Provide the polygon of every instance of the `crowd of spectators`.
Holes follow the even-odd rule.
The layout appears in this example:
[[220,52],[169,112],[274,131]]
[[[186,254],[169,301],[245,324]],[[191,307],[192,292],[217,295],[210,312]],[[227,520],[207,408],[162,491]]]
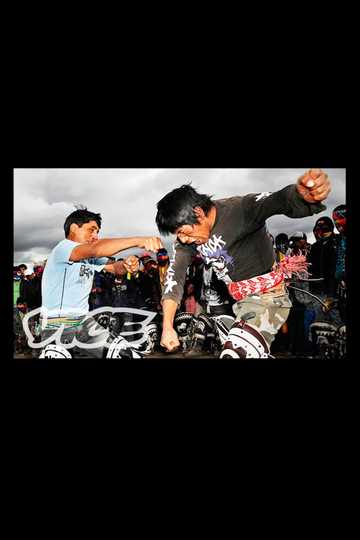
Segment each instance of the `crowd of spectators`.
[[[311,244],[307,241],[307,235],[300,231],[289,236],[282,231],[275,237],[269,233],[274,245],[275,262],[279,263],[286,257],[294,255],[304,255],[309,265],[309,277],[298,276],[288,281],[292,304],[289,317],[276,336],[272,349],[273,354],[286,353],[296,356],[317,353],[310,327],[317,322],[327,322],[337,326],[346,325],[346,205],[340,205],[333,210],[332,217],[326,216],[319,217],[314,224],[313,233],[316,241]],[[157,321],[161,325],[161,298],[164,288],[166,272],[169,266],[169,256],[166,249],[160,249],[156,255],[147,253],[134,257],[138,260],[133,272],[120,276],[104,271],[96,272],[89,300],[89,311],[101,307],[129,307],[157,313]],[[222,314],[232,315],[233,301],[223,283],[217,279],[210,266],[206,267],[204,261],[197,254],[187,271],[183,298],[178,311],[193,315],[195,319],[203,312],[211,316]],[[29,351],[22,325],[22,320],[25,314],[41,306],[41,280],[46,261],[40,264],[36,264],[32,273],[27,273],[27,267],[24,263],[14,268],[14,324],[15,352]],[[133,316],[129,313],[117,318],[113,330],[118,333],[124,331],[125,323],[131,323]],[[36,339],[38,333],[39,317],[32,317],[30,329]]]

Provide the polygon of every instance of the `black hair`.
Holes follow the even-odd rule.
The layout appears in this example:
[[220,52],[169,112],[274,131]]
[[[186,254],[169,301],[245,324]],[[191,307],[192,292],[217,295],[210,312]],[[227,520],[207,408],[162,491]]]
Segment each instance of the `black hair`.
[[101,215],[98,213],[94,213],[85,209],[78,209],[70,214],[66,219],[64,225],[65,237],[68,238],[70,231],[70,226],[74,223],[81,227],[85,223],[87,223],[94,220],[101,229]]
[[194,212],[194,207],[201,207],[206,216],[214,205],[210,196],[205,194],[198,193],[189,183],[175,189],[170,192],[157,203],[157,209],[156,221],[160,234],[167,235],[174,232],[180,227],[187,224],[197,224],[198,220]]
[[292,235],[289,240],[289,244],[291,241],[292,245],[294,242],[299,242],[297,241],[303,240],[307,241],[307,237],[305,233],[303,233],[302,236],[300,236]]
[[288,236],[286,233],[280,233],[276,236],[275,241],[277,243],[278,243],[290,240],[289,239]]
[[27,266],[23,263],[21,264],[17,267],[20,271],[21,268],[25,268],[23,269],[27,270]]
[[18,297],[16,303],[17,304],[26,304],[26,302],[24,298],[22,297]]

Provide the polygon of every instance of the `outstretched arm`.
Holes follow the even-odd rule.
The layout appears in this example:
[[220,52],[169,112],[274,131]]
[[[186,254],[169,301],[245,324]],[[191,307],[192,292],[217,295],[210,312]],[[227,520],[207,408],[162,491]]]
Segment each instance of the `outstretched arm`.
[[132,237],[130,238],[124,238],[104,239],[98,240],[90,244],[82,244],[75,247],[70,256],[70,261],[79,261],[83,259],[92,258],[111,257],[120,251],[135,247],[143,248],[150,251],[156,251],[163,247],[161,240],[157,237]]
[[257,194],[250,194],[243,197],[245,223],[250,230],[260,225],[263,225],[268,218],[275,215],[284,215],[291,218],[303,218],[324,211],[327,207],[321,202],[326,199],[331,189],[330,182],[327,175],[319,169],[311,169],[298,179],[296,183],[287,186],[278,191],[272,193],[268,192]]

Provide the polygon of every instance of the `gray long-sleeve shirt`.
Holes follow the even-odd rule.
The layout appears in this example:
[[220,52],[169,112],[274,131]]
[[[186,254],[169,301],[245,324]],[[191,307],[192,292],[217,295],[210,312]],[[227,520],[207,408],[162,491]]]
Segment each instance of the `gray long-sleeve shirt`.
[[272,243],[266,231],[265,223],[266,219],[272,216],[281,214],[291,218],[302,218],[324,211],[327,207],[320,203],[310,204],[303,200],[297,191],[295,185],[290,185],[276,192],[265,192],[232,197],[213,201],[216,208],[216,219],[208,243],[201,245],[185,245],[176,240],[174,244],[174,249],[166,277],[162,300],[171,299],[179,304],[182,298],[187,269],[193,256],[198,252],[205,261],[207,265],[211,264],[218,278],[226,283],[248,279],[269,272],[274,262],[274,252]]

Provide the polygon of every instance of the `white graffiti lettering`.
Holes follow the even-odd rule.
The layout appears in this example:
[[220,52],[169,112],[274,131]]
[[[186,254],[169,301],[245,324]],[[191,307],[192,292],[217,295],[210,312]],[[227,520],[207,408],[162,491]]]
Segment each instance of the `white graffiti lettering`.
[[[76,346],[83,349],[89,349],[103,347],[108,348],[111,344],[107,343],[108,333],[104,332],[104,328],[99,325],[89,329],[88,336],[94,338],[103,334],[103,339],[92,343],[78,342],[75,335],[71,343],[66,343],[60,342],[65,325],[63,324],[49,337],[43,341],[36,343],[29,327],[29,319],[40,313],[42,314],[42,330],[46,329],[48,311],[44,306],[28,312],[23,319],[23,327],[28,340],[29,347],[36,349],[42,348],[51,343],[54,343],[68,349]],[[143,320],[132,323],[140,326],[140,329],[132,332],[123,332],[122,335],[128,335],[141,334],[140,338],[131,342],[131,346],[141,345],[147,339],[145,329],[150,323],[156,315],[156,312],[152,312],[133,308],[118,308],[106,306],[95,309],[88,313],[83,320],[82,325],[89,319],[101,313],[127,313],[144,316]]]
[[175,271],[174,268],[176,252],[175,242],[173,245],[173,255],[171,259],[170,257],[169,266],[166,275],[164,285],[165,285],[164,294],[167,294],[172,292],[173,288],[177,285],[177,281],[174,278]]
[[217,237],[216,235],[213,235],[208,241],[206,244],[200,245],[197,249],[201,254],[204,258],[210,256],[219,249],[226,245],[226,242],[222,240],[222,236]]
[[271,195],[271,192],[263,192],[259,194],[258,194],[256,198],[255,199],[257,203],[258,201]]

